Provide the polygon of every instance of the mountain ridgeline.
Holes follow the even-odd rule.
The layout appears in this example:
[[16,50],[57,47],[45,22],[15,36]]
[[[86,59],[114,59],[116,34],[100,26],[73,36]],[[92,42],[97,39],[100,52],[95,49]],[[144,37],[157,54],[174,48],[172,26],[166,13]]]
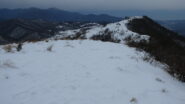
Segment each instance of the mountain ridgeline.
[[[125,18],[123,21],[104,25],[96,23],[80,22],[50,22],[42,20],[17,19],[7,20],[0,23],[0,44],[6,44],[15,42],[18,43],[26,41],[37,41],[56,36],[60,36],[63,37],[67,35],[67,37],[59,39],[72,39],[70,40],[79,39],[86,39],[91,35],[90,39],[95,40],[108,41],[118,43],[124,40],[129,46],[137,48],[144,51],[148,53],[158,61],[163,62],[170,67],[166,69],[170,74],[182,81],[185,81],[185,38],[172,31],[165,28],[146,16],[140,18]],[[116,40],[115,36],[119,37]],[[140,38],[145,40],[141,41]],[[131,40],[135,38],[135,41]],[[126,36],[133,36],[129,37]]]
[[128,43],[128,45],[141,49],[151,54],[151,56],[154,56],[156,60],[157,60],[166,64],[170,67],[169,68],[168,72],[172,74],[174,76],[183,81],[185,81],[185,38],[172,31],[169,30],[156,23],[156,22],[146,16],[142,18],[144,19],[134,19],[128,23],[127,27],[132,31],[136,32],[140,34],[146,34],[150,36],[150,40],[149,43],[143,42],[138,43],[132,42]]
[[86,15],[74,12],[71,12],[58,9],[54,8],[45,9],[33,8],[30,8],[26,9],[0,9],[0,20],[5,20],[18,18],[25,19],[41,19],[46,21],[59,22],[68,22],[66,21],[75,22],[112,22],[119,21],[123,18],[113,17],[115,16],[110,16],[105,14],[97,15],[92,14]]
[[164,26],[169,29],[173,31],[180,33],[179,34],[184,36],[185,38],[185,20],[165,20],[167,21],[163,20],[164,21],[161,20],[157,22],[162,25],[163,26]]
[[22,42],[32,40],[38,40],[48,38],[56,34],[57,28],[56,29],[57,24],[52,22],[48,22],[41,20],[33,20],[15,19],[11,19],[13,20],[9,20],[1,22],[0,23],[0,44],[6,44],[14,42]]

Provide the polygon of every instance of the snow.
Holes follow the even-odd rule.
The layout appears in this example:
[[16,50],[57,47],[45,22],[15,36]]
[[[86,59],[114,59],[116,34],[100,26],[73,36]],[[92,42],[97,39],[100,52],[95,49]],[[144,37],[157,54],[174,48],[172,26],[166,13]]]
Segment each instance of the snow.
[[[107,24],[106,26],[99,25],[95,23],[87,24],[80,26],[83,27],[87,25],[91,25],[84,35],[86,37],[84,38],[90,39],[94,36],[99,35],[105,35],[100,33],[104,33],[107,29],[111,32],[112,32],[111,37],[113,40],[120,40],[120,43],[124,43],[126,38],[130,37],[132,41],[137,42],[141,42],[139,41],[146,40],[144,41],[148,42],[150,38],[150,36],[142,34],[140,34],[133,32],[128,29],[126,25],[130,22],[129,21],[133,20],[134,19],[141,19],[144,17],[140,16],[137,16],[133,17],[128,18],[130,19],[125,19],[119,22]],[[76,30],[71,30],[61,31],[54,37],[51,39],[60,38],[64,38],[70,36],[70,37],[74,37],[76,34],[76,33],[80,31],[80,29],[74,29]]]
[[137,42],[141,42],[139,41],[144,40],[149,41],[150,37],[151,36],[139,34],[131,31],[128,29],[126,25],[127,25],[127,23],[133,19],[140,19],[144,17],[141,16],[134,16],[136,17],[131,17],[131,18],[120,21],[121,22],[111,23],[109,24],[104,27],[103,26],[95,27],[89,30],[86,35],[87,38],[90,38],[95,35],[100,35],[98,34],[106,30],[107,29],[112,32],[113,32],[112,35],[113,40],[120,40],[122,44],[123,41],[124,43],[124,40],[128,37],[130,37],[133,41]]
[[64,26],[60,25],[56,27],[59,29],[64,28],[62,27]]
[[[162,65],[152,65],[142,59],[146,53],[137,51],[133,48],[128,47],[124,44],[87,40],[60,40],[56,41],[52,40],[48,42],[24,43],[23,48],[20,52],[7,53],[1,48],[4,46],[0,46],[0,96],[0,103],[3,104],[184,104],[185,100],[185,84],[176,80],[163,70]],[[52,51],[46,51],[49,46],[53,46]]]
[[[79,33],[80,29],[74,29],[76,30],[71,30],[61,31],[60,30],[59,35],[61,35],[65,37],[68,36],[74,36],[78,31]],[[57,34],[57,36],[58,36],[58,35]]]

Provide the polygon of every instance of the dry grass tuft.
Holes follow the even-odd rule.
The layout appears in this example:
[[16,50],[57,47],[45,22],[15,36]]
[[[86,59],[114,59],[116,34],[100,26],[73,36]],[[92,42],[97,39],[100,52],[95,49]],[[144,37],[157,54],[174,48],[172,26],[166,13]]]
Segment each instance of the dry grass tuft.
[[0,68],[17,68],[12,61],[8,60],[5,61],[0,63]]
[[53,50],[53,45],[50,45],[47,49],[47,51],[52,52]]
[[169,92],[165,89],[162,89],[161,91],[162,93],[166,93]]
[[15,46],[14,46],[10,44],[8,45],[3,46],[3,49],[7,52],[12,52],[13,54],[13,48],[15,48]]
[[134,97],[129,101],[132,103],[137,103],[138,102],[136,98]]

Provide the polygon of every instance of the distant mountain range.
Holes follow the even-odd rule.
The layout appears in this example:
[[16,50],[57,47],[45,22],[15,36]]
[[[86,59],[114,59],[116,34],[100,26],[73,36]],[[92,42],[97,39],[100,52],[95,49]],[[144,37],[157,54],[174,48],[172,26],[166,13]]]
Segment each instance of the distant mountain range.
[[[18,19],[13,19],[0,22],[0,45],[5,44],[14,43],[21,43],[26,41],[30,41],[34,42],[44,40],[49,38],[55,40],[63,40],[88,39],[105,41],[117,43],[121,43],[126,42],[127,45],[134,47],[141,51],[145,51],[148,53],[158,61],[164,63],[169,66],[168,72],[172,75],[185,82],[185,37],[179,35],[175,32],[171,31],[160,25],[148,17],[147,16],[141,17],[135,16],[137,17],[132,17],[126,18],[122,21],[103,25],[96,23],[71,22],[62,23],[54,22],[50,22],[42,20],[36,19],[38,20]],[[150,62],[153,62],[149,58],[143,59]]]
[[[45,21],[56,22],[96,22],[104,24],[104,23],[107,24],[107,23],[121,21],[123,18],[111,16],[106,14],[96,14],[98,15],[92,14],[83,14],[75,12],[71,12],[54,8],[44,9],[35,8],[19,9],[8,9],[4,8],[6,9],[0,9],[0,21],[3,21],[13,19],[19,19],[36,20],[40,19]],[[162,20],[158,21],[158,23],[167,28],[180,34],[181,35],[185,36],[185,20]],[[126,14],[128,14],[127,12]]]
[[181,35],[185,36],[185,20],[165,20],[167,21],[164,20],[162,21],[158,21],[158,23],[159,23],[165,27],[180,34]]
[[71,12],[58,9],[54,8],[45,9],[33,8],[29,8],[27,9],[0,9],[0,20],[5,20],[18,18],[25,19],[40,19],[48,21],[67,22],[65,21],[86,22],[114,22],[122,20],[122,18],[112,16],[104,14],[97,15],[91,14],[86,15],[74,12]]
[[56,26],[58,25],[58,24],[51,22],[49,22],[41,20],[32,20],[16,19],[12,19],[10,20],[6,20],[2,22],[0,22],[0,44],[5,44],[11,42],[18,42],[30,40],[37,40],[50,37],[54,35],[57,30]]

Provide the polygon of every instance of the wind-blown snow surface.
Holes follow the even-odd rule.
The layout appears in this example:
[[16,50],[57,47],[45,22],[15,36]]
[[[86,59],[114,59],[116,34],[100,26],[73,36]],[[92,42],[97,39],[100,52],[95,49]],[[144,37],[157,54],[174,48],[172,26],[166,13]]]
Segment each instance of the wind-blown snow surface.
[[[56,41],[30,43],[25,43],[22,50],[20,52],[8,53],[3,51],[1,45],[0,56],[0,104],[185,104],[185,84],[174,79],[161,68],[157,66],[154,66],[146,62],[141,59],[144,53],[135,51],[136,49],[130,48],[123,44],[86,40],[81,40],[67,41],[62,40]],[[47,47],[53,45],[52,51],[47,51]]]

